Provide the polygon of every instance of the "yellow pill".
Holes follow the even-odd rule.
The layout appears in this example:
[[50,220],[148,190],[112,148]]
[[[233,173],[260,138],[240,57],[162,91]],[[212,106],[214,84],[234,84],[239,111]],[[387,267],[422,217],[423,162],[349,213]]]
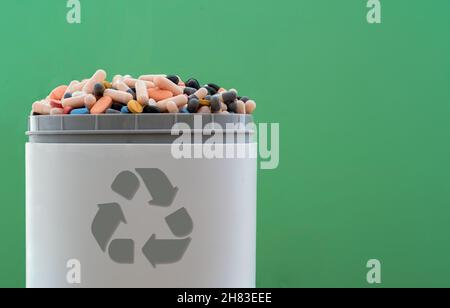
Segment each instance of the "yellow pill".
[[111,89],[112,87],[112,83],[108,82],[109,81],[104,81],[103,84],[106,89]]
[[205,99],[200,99],[199,101],[201,106],[208,106],[209,108],[210,104],[210,101],[209,101]]
[[128,102],[127,106],[130,112],[133,113],[142,113],[143,111],[143,107],[140,103],[135,100],[132,100]]

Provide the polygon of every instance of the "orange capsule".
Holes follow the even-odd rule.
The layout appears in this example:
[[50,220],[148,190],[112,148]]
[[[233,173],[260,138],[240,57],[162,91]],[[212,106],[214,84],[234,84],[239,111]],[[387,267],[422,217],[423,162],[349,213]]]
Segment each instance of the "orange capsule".
[[60,86],[54,89],[51,93],[49,98],[52,99],[57,100],[61,100],[63,98],[66,91],[68,87],[69,86],[63,85]]
[[148,91],[149,98],[153,99],[158,102],[159,101],[167,99],[173,97],[173,93],[169,91],[165,90],[162,90],[158,88],[149,88]]
[[91,109],[90,112],[92,114],[102,114],[106,112],[111,106],[113,101],[111,97],[107,96],[103,96],[105,97],[100,98]]

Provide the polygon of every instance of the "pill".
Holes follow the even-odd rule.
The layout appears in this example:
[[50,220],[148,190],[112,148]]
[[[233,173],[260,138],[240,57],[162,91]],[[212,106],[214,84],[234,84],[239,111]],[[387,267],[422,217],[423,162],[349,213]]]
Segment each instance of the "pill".
[[154,106],[158,105],[157,104],[156,100],[155,100],[151,98],[150,98],[147,105]]
[[64,98],[63,96],[64,99],[69,98],[73,97],[72,96],[72,94],[70,93],[65,93]]
[[174,102],[177,106],[177,107],[182,106],[183,106],[188,103],[188,97],[185,95],[178,95],[178,96],[170,98],[157,102],[157,106],[161,109],[162,112],[167,111],[166,104],[170,101]]
[[72,81],[71,81],[64,94],[65,97],[68,93],[71,93],[75,91],[73,88],[74,88],[74,86],[78,85],[80,82],[76,80]]
[[63,85],[56,88],[51,92],[49,97],[50,99],[61,100],[63,98],[66,91],[68,87],[69,86]]
[[217,96],[213,96],[210,101],[211,112],[214,113],[220,112],[222,107],[221,105],[220,98]]
[[211,112],[210,108],[206,106],[204,106],[200,108],[197,113],[204,114],[210,114]]
[[181,81],[177,84],[181,87],[186,87],[185,83],[182,81]]
[[146,83],[142,80],[138,80],[136,83],[136,97],[138,102],[143,106],[148,104],[149,100],[148,90],[147,87]]
[[73,97],[83,96],[87,95],[83,92],[81,91],[77,91],[73,93],[72,96]]
[[251,100],[248,100],[245,104],[246,113],[248,114],[252,114],[256,109],[256,105],[255,101]]
[[101,83],[106,80],[107,75],[105,71],[103,70],[99,70],[94,73],[94,74],[86,83],[83,88],[83,92],[87,93],[88,94],[92,94],[94,90],[95,84],[100,83]]
[[174,84],[178,85],[180,81],[180,78],[178,76],[174,75],[169,75],[165,77],[174,83]]
[[111,89],[112,87],[112,83],[108,82],[109,81],[104,81],[103,84],[104,88],[107,89]]
[[35,102],[34,104],[33,102],[32,109],[33,113],[36,113],[42,115],[46,115],[50,114],[50,112],[52,108],[51,106],[46,104],[42,102]]
[[120,114],[121,112],[117,110],[113,109],[109,109],[104,113],[109,114]]
[[231,103],[227,105],[228,107],[228,111],[231,113],[236,113],[237,111],[237,104],[238,103],[235,102]]
[[135,89],[131,89],[131,88],[126,91],[126,92],[132,95],[134,101],[135,99],[136,101],[136,94]]
[[169,101],[168,103],[167,101],[166,108],[169,113],[178,113],[179,111],[179,110],[175,102],[171,101]]
[[73,109],[73,108],[69,106],[65,106],[64,108],[63,106],[63,113],[66,114],[70,114]]
[[242,97],[239,99],[245,103],[250,100],[249,99],[249,98],[245,96],[243,97]]
[[63,107],[60,100],[52,99],[50,101],[50,106],[53,108],[58,108],[62,109]]
[[230,89],[229,92],[233,92],[237,95],[236,96],[238,95],[238,91],[235,89]]
[[201,106],[210,106],[210,101],[205,99],[200,99],[199,102]]
[[148,105],[143,108],[143,113],[158,113],[162,112],[160,110],[157,106],[152,105]]
[[144,80],[154,82],[154,78],[157,77],[165,77],[168,75],[158,74],[153,74],[151,75],[143,75],[139,77],[140,80]]
[[75,96],[70,98],[64,99],[61,102],[63,106],[64,107],[69,106],[75,109],[76,108],[80,108],[84,107],[85,103],[85,99],[86,95],[81,95],[79,96]]
[[226,103],[224,104],[229,104],[236,101],[237,97],[237,95],[236,93],[231,91],[229,91],[221,93],[220,97],[222,102]]
[[190,79],[185,83],[186,87],[189,87],[197,89],[197,90],[200,89],[200,85],[198,81],[195,79],[192,78]]
[[64,113],[64,112],[63,108],[52,108],[50,111],[50,115],[63,115]]
[[209,93],[207,89],[203,87],[204,88],[201,88],[195,93],[194,94],[197,98],[202,99],[206,97]]
[[87,82],[87,80],[84,80],[75,84],[69,89],[68,90],[69,92],[74,93],[74,92],[83,91],[83,89]]
[[185,94],[189,96],[195,94],[197,91],[197,89],[188,87],[185,87],[183,91],[184,93]]
[[196,113],[198,110],[200,106],[200,103],[198,99],[194,98],[193,98],[189,100],[187,110],[191,113]]
[[212,96],[211,95],[207,95],[207,97],[206,95],[204,99],[208,101],[210,101]]
[[226,92],[226,89],[222,88],[221,87],[218,91],[218,93],[222,93]]
[[[123,81],[127,86],[131,88],[135,88],[137,80],[138,82],[139,80],[140,79],[128,78],[124,78]],[[140,80],[142,81],[146,84],[147,88],[155,87],[155,84],[153,82],[144,80]]]
[[129,113],[129,110],[127,106],[123,106],[121,110],[121,113]]
[[135,100],[130,100],[127,105],[128,109],[131,113],[142,113],[143,111],[143,107],[140,103]]
[[227,111],[222,111],[221,114],[229,114],[229,112]]
[[73,109],[70,113],[70,114],[77,115],[82,115],[89,114],[89,110],[86,108],[76,108],[78,109]]
[[221,104],[221,108],[223,111],[227,111],[228,110],[228,106],[226,104],[222,103]]
[[121,103],[126,104],[130,101],[133,100],[133,96],[129,93],[121,91],[111,89],[107,89],[104,93],[104,96],[108,96],[112,98],[114,102],[115,101]]
[[216,84],[212,83],[208,83],[210,84],[207,84],[207,86],[212,88],[217,92],[222,88]]
[[149,90],[148,88],[148,93],[149,97],[153,99],[158,102],[159,101],[167,99],[173,97],[173,93],[171,91],[163,90],[162,90],[158,88],[150,88]]
[[155,86],[163,90],[167,90],[173,93],[174,97],[175,96],[183,94],[183,91],[181,87],[174,83],[170,80],[166,78],[162,77],[155,77],[154,82]]
[[110,108],[111,109],[118,110],[119,112],[122,108],[123,106],[124,105],[116,102],[113,102]]
[[236,113],[241,114],[246,114],[246,110],[245,103],[241,101],[237,101],[236,104]]
[[91,114],[102,114],[106,112],[107,110],[111,108],[113,102],[111,97],[107,96],[103,96],[105,97],[100,98],[93,106],[91,110]]
[[103,96],[105,89],[105,85],[104,87],[103,83],[98,83],[96,84],[95,84],[94,88],[93,93],[96,97],[100,97]]
[[209,86],[205,86],[204,88],[208,90],[209,95],[214,95],[218,93],[219,92],[215,89]]

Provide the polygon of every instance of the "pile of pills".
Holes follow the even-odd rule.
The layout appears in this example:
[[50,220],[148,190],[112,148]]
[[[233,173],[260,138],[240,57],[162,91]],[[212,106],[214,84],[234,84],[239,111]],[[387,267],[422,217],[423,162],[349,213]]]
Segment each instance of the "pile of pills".
[[135,114],[144,113],[200,113],[204,114],[215,113],[228,114],[232,113],[241,114],[252,114],[256,108],[256,103],[247,97],[239,95],[236,89],[227,90],[213,83],[209,83],[203,86],[195,79],[190,79],[185,82],[179,77],[175,75],[143,75],[136,79],[128,75],[115,75],[111,82],[107,81],[107,73],[103,70],[98,70],[91,78],[81,81],[73,81],[68,85],[61,85],[54,89],[46,99],[32,103],[32,115],[53,115],[114,114],[121,113],[126,114],[131,113]]

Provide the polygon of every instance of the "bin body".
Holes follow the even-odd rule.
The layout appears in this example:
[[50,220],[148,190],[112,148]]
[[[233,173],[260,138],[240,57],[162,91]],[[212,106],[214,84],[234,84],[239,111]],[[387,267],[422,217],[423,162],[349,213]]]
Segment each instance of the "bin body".
[[[31,128],[30,142],[26,145],[27,275],[27,287],[177,287],[184,288],[205,287],[222,288],[255,286],[256,232],[256,161],[255,157],[235,158],[215,158],[177,159],[172,154],[172,142],[162,142],[160,130],[157,142],[153,142],[147,129],[147,141],[142,139],[144,130],[136,130],[142,140],[133,143],[133,131],[127,128],[127,137],[114,140],[111,136],[123,135],[123,131],[114,129],[106,133],[96,118],[92,118],[96,125],[94,137],[86,141],[85,130],[81,133],[61,127],[41,130],[46,120],[41,117],[39,127]],[[242,143],[216,144],[216,147],[250,152],[256,150],[256,144],[250,141]],[[202,151],[204,143],[184,144],[191,152]],[[125,172],[125,181],[117,179]],[[126,194],[119,193],[125,185]],[[135,129],[139,126],[135,117]]]

